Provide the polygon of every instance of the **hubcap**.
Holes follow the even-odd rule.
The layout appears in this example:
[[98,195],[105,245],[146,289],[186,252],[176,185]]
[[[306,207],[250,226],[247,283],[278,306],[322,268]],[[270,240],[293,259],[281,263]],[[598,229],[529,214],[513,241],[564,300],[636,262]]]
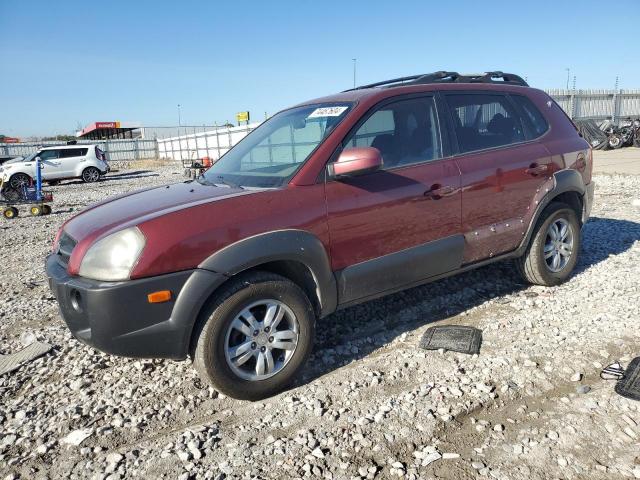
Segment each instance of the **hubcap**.
[[544,249],[544,257],[547,267],[550,271],[555,273],[559,272],[565,268],[571,257],[574,246],[574,235],[573,230],[569,222],[563,218],[559,218],[549,225],[547,232]]
[[280,301],[269,299],[252,303],[241,311],[233,320],[227,329],[225,340],[225,356],[227,363],[233,372],[241,378],[251,381],[263,380],[280,372],[292,358],[298,343],[299,331],[298,321],[290,308]]

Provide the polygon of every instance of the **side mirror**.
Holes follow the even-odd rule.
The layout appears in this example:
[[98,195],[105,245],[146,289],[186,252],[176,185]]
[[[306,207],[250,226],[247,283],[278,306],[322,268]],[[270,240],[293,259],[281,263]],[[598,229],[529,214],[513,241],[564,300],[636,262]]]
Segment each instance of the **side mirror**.
[[331,163],[327,166],[329,175],[333,178],[351,177],[360,175],[378,170],[383,166],[383,159],[381,153],[377,148],[369,147],[353,147],[344,149],[341,153],[336,162]]

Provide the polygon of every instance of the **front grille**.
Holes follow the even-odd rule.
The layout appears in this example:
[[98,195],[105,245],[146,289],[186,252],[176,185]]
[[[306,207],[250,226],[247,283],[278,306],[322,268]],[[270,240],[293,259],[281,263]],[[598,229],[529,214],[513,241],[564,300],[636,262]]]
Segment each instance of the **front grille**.
[[58,249],[57,254],[59,263],[66,267],[68,263],[73,250],[77,243],[74,239],[65,232],[63,232],[59,240],[58,245]]

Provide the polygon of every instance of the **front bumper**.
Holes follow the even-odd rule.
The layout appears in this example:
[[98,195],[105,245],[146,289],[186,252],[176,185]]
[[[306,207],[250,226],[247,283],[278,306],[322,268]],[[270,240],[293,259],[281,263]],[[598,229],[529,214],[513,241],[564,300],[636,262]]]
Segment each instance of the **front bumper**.
[[[46,269],[50,287],[58,302],[62,317],[74,336],[82,342],[106,353],[130,357],[184,359],[187,355],[193,326],[204,303],[214,290],[226,279],[223,275],[199,269],[168,274],[155,277],[119,282],[105,282],[70,276],[54,254],[46,259]],[[171,290],[172,300],[162,303],[148,304],[147,294],[161,290]]]
[[595,185],[593,181],[585,186],[585,192],[583,196],[583,207],[584,205],[582,223],[585,224],[588,220],[590,216],[593,204]]

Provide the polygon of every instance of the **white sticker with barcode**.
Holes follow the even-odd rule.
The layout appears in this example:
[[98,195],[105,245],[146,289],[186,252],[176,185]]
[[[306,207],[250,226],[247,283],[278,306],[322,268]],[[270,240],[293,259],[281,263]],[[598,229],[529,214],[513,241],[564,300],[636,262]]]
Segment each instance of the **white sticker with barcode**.
[[332,117],[336,117],[341,115],[349,107],[345,106],[334,106],[332,107],[321,107],[314,110],[307,118]]

